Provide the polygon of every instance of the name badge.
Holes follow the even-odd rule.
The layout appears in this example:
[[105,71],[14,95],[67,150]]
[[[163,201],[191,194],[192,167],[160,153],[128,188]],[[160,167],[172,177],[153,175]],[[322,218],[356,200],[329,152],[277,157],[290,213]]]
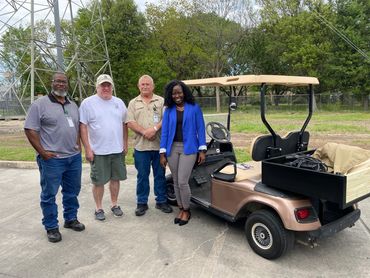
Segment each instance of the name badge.
[[160,119],[159,115],[156,113],[154,113],[153,116],[153,120],[154,124],[155,124],[159,123]]
[[74,124],[72,118],[69,116],[66,117],[66,118],[68,122],[69,127],[74,127]]

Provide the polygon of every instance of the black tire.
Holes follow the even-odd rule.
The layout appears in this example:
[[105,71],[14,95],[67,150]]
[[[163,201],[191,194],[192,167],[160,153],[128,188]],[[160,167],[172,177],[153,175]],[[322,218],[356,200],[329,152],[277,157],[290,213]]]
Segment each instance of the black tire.
[[167,201],[170,205],[177,206],[177,202],[174,190],[173,179],[172,180],[172,175],[168,175],[167,177],[166,175],[166,187]]
[[294,232],[285,229],[279,217],[273,212],[266,210],[258,210],[260,211],[253,212],[247,219],[245,226],[245,232],[249,244],[255,253],[267,259],[277,259],[294,246]]

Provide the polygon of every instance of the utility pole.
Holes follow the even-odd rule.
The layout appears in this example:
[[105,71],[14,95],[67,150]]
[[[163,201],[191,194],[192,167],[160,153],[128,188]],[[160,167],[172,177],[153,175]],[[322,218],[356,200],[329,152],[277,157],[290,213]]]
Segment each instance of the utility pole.
[[71,0],[68,0],[70,9],[71,22],[72,28],[72,36],[75,41],[76,39],[75,48],[75,54],[76,64],[77,80],[79,91],[79,102],[81,102],[83,98],[82,93],[81,74],[81,65],[79,59],[79,42],[77,42],[75,32],[73,15],[72,6]]
[[34,54],[35,50],[34,41],[34,0],[31,0],[31,39],[30,43],[31,51],[31,91],[31,103],[35,102],[34,101],[34,94],[35,94],[34,90],[35,84],[34,80],[35,74],[35,59]]
[[54,12],[55,28],[56,41],[57,55],[57,70],[61,72],[64,72],[64,65],[62,48],[61,39],[61,29],[60,25],[59,8],[58,0],[54,0],[53,5]]

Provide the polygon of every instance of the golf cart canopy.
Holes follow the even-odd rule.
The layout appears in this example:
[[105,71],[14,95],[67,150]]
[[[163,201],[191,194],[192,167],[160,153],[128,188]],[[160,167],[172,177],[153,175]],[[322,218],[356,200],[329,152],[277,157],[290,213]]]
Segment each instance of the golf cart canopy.
[[291,76],[273,75],[240,75],[238,76],[220,77],[199,79],[185,80],[184,79],[184,83],[189,86],[226,86],[238,86],[259,85],[261,84],[272,85],[297,86],[314,85],[320,84],[316,77]]

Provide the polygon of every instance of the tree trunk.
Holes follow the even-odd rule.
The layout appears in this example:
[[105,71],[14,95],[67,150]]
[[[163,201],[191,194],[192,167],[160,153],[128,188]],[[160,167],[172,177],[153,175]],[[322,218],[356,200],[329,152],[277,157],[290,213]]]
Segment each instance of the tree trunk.
[[217,113],[220,113],[221,112],[220,105],[220,98],[219,87],[216,87],[216,109]]
[[365,95],[363,99],[363,102],[364,110],[367,111],[369,110],[369,105],[370,95]]

